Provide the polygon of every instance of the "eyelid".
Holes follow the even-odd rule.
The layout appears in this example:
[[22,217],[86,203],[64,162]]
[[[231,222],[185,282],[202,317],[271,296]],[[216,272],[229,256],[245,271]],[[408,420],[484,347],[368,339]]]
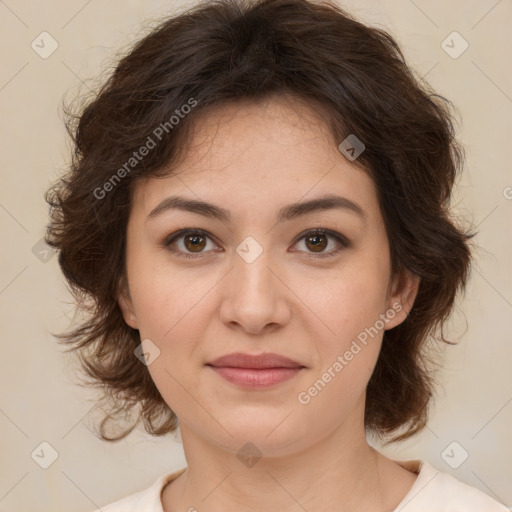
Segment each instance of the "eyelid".
[[299,234],[296,239],[294,243],[295,244],[303,238],[308,235],[321,234],[330,236],[347,247],[350,245],[349,239],[343,234],[333,230],[320,226],[315,227],[307,229]]
[[188,253],[177,250],[173,247],[174,243],[182,238],[186,235],[191,234],[198,234],[215,242],[215,238],[211,234],[204,230],[199,228],[182,228],[165,237],[160,245],[164,248],[180,256],[191,258],[201,257],[205,255],[209,251],[201,253]]
[[[306,230],[298,235],[292,245],[295,245],[304,238],[309,235],[326,235],[336,240],[341,246],[335,249],[322,253],[306,253],[306,257],[317,258],[325,258],[336,255],[344,249],[350,248],[351,244],[347,237],[340,233],[321,226],[317,226]],[[166,236],[160,244],[164,248],[180,256],[188,258],[196,258],[203,257],[211,251],[207,251],[198,253],[189,253],[177,250],[173,246],[174,243],[188,234],[198,234],[215,242],[215,238],[208,232],[199,228],[185,227],[174,232],[170,235]],[[306,252],[294,250],[291,252]]]
[[[293,244],[294,245],[304,238],[309,235],[325,235],[329,236],[337,241],[339,245],[339,247],[326,252],[318,253],[318,254],[306,252],[306,257],[317,259],[333,257],[339,254],[343,250],[351,247],[351,242],[346,236],[336,231],[320,226],[308,229],[299,234]],[[295,250],[292,252],[304,252]]]

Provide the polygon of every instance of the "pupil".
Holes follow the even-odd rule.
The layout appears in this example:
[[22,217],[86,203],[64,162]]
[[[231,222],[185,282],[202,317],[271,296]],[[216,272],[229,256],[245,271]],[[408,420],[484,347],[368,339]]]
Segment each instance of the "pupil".
[[187,239],[187,240],[191,245],[192,243],[192,247],[197,248],[201,248],[201,236],[193,235],[189,235]]
[[[309,237],[309,241],[312,242],[313,246],[313,247],[322,249],[325,248],[325,239],[324,235],[314,235]],[[318,240],[321,239],[324,238],[324,242],[322,243],[323,242]]]

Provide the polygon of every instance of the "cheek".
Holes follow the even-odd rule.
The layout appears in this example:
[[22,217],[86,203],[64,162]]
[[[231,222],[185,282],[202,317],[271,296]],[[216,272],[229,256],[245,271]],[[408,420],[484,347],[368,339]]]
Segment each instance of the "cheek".
[[[140,333],[141,340],[150,339],[158,355],[148,367],[152,380],[171,409],[186,419],[192,396],[202,395],[197,377],[204,359],[202,351],[205,336],[212,313],[210,310],[215,289],[216,276],[195,274],[178,268],[163,267],[150,262],[134,271],[130,285]],[[199,407],[193,414],[202,414]]]
[[189,321],[191,312],[201,306],[201,299],[212,286],[212,277],[207,275],[200,275],[194,272],[166,262],[166,256],[159,249],[158,253],[140,248],[134,247],[131,256],[127,263],[131,295],[140,330],[141,336],[145,337],[154,338],[157,344],[166,344],[173,336],[176,330]]
[[304,302],[321,321],[319,325],[325,334],[322,339],[329,340],[329,345],[336,344],[340,348],[355,337],[366,328],[373,326],[386,306],[386,292],[388,280],[388,271],[387,266],[374,259],[366,258],[354,258],[350,263],[338,270],[333,270],[324,276],[319,274],[313,286],[309,277],[302,277],[302,283],[300,295]]
[[322,321],[315,324],[320,326],[320,332],[312,332],[313,346],[317,353],[318,364],[310,380],[310,391],[303,389],[306,393],[305,400],[317,403],[311,409],[326,407],[334,415],[345,414],[364,391],[373,371],[380,351],[383,332],[381,314],[385,312],[386,302],[387,272],[386,260],[363,257],[354,259],[338,272],[332,273],[328,278],[317,280],[314,287],[304,282],[305,303],[312,306],[314,312]]
[[314,349],[317,353],[318,363],[297,396],[297,401],[303,408],[303,413],[312,418],[322,415],[328,423],[337,424],[347,417],[358,401],[364,396],[365,390],[374,368],[380,351],[383,331],[380,319],[385,302],[385,285],[367,268],[365,274],[361,271],[331,281],[316,289],[316,294],[309,292],[309,303],[319,307],[316,311],[326,328],[321,327],[323,334],[311,332]]

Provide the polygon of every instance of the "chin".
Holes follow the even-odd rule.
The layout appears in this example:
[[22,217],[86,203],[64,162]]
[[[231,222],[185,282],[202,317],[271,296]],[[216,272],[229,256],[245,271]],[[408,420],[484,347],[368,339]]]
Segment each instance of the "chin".
[[302,433],[300,427],[291,423],[286,425],[287,420],[283,421],[287,414],[262,419],[261,414],[252,416],[248,415],[244,421],[223,422],[223,425],[229,434],[222,429],[222,441],[215,440],[225,447],[228,446],[238,455],[240,451],[249,451],[253,450],[259,452],[265,456],[281,456],[290,454],[299,449],[298,444],[311,439],[304,433]]

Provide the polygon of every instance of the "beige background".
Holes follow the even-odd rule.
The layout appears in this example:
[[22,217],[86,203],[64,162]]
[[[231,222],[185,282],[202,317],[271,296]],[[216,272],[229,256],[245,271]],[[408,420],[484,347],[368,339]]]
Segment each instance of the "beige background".
[[[0,3],[2,66],[0,71],[1,155],[0,221],[3,239],[0,272],[0,297],[2,340],[0,415],[0,511],[86,512],[150,485],[160,475],[186,465],[180,442],[172,438],[156,439],[139,432],[116,444],[101,443],[89,430],[97,416],[92,395],[74,384],[75,365],[49,333],[67,328],[73,310],[56,259],[37,245],[43,235],[47,210],[42,195],[69,159],[69,142],[65,136],[60,106],[64,94],[73,95],[81,81],[97,77],[114,53],[144,33],[152,20],[175,10],[186,2],[133,0],[120,3],[85,0],[39,2],[8,0]],[[512,76],[510,71],[512,3],[508,0],[451,1],[397,0],[359,2],[352,0],[341,3],[363,20],[387,28],[398,39],[411,65],[441,93],[452,100],[460,112],[459,132],[467,150],[467,172],[456,190],[456,212],[478,225],[480,249],[466,296],[452,322],[451,335],[462,340],[461,345],[448,349],[438,397],[427,429],[415,439],[384,451],[399,459],[420,458],[512,506],[512,387],[510,369],[512,358],[512,253],[511,236],[512,192],[511,156]],[[45,30],[59,43],[56,51],[44,60],[30,45]],[[453,58],[441,47],[444,40],[456,30],[470,45],[458,58]],[[59,456],[47,470],[36,464],[50,460],[51,449],[41,442],[48,442]],[[463,457],[465,451],[470,455],[456,470],[449,466]],[[459,51],[463,42],[455,38],[452,51]]]

